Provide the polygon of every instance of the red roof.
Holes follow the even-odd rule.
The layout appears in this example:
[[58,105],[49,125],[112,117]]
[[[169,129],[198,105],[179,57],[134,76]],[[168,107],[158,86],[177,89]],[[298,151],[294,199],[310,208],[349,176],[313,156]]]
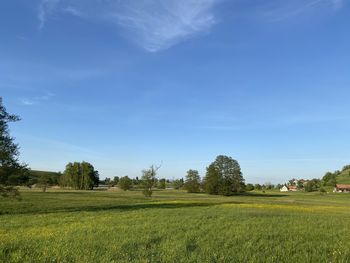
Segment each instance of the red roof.
[[297,189],[297,186],[288,186],[288,189]]
[[336,184],[336,188],[341,189],[349,189],[350,191],[350,184]]

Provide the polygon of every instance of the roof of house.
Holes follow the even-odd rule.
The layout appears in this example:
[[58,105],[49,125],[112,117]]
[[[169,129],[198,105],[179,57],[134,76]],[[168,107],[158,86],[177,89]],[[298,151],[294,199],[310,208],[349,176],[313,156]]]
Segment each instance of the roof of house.
[[291,186],[293,185],[289,186],[288,185],[288,189],[297,189],[297,186]]
[[350,189],[350,184],[336,184],[336,188],[346,189]]

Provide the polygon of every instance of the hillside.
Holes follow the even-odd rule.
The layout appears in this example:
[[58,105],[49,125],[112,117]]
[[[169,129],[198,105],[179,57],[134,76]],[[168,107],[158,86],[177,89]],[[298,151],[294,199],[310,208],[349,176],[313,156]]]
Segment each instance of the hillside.
[[336,182],[339,184],[350,184],[350,169],[347,169],[343,171],[342,170],[341,174],[336,177]]
[[29,173],[29,175],[31,183],[35,184],[39,179],[40,178],[45,177],[50,178],[50,184],[58,184],[58,178],[60,177],[60,173],[56,172],[48,171],[30,170]]

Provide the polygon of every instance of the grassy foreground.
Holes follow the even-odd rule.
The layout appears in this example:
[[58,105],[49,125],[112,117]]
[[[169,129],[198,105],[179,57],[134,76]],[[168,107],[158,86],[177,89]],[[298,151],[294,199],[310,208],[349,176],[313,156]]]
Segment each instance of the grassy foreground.
[[84,191],[58,191],[50,190],[46,193],[32,191],[22,192],[23,201],[0,200],[0,262],[350,262],[350,194],[288,193],[259,193],[229,197],[211,196],[203,194],[190,194],[180,191],[155,191],[153,198],[144,198],[140,192]]

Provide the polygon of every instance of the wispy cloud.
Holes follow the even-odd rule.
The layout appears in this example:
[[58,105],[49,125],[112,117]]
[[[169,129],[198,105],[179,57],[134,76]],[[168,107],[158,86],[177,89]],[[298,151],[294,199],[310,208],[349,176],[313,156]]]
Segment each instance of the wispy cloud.
[[20,98],[19,100],[22,105],[27,106],[31,106],[42,102],[47,101],[54,97],[55,95],[55,94],[49,91],[46,91],[44,94],[28,98]]
[[115,21],[120,25],[131,31],[132,35],[147,51],[154,52],[168,48],[190,37],[199,33],[208,31],[216,22],[215,16],[213,12],[213,7],[220,1],[216,0],[205,0],[201,1],[193,0],[172,0],[166,1],[155,0],[151,1],[129,1],[118,10],[110,14],[109,18]]
[[51,15],[54,10],[56,6],[60,1],[61,0],[42,0],[39,6],[38,11],[39,26],[39,30],[42,30],[44,26],[49,15]]
[[217,22],[214,12],[215,7],[221,0],[151,0],[106,1],[90,0],[91,1],[71,0],[42,0],[39,7],[38,17],[39,21],[39,29],[43,28],[47,19],[55,10],[67,13],[79,17],[83,17],[86,19],[101,20],[114,25],[124,32],[127,37],[150,52],[154,52],[166,49],[195,35],[206,32]]
[[84,13],[79,10],[76,8],[72,6],[68,6],[64,8],[63,7],[62,11],[71,15],[79,17],[84,17]]
[[316,9],[320,8],[339,10],[343,5],[344,0],[296,0],[294,1],[272,1],[265,5],[263,15],[267,17],[272,21],[278,21],[293,18],[301,15],[305,13],[312,12]]
[[20,100],[21,104],[26,106],[30,106],[34,104],[34,101],[30,99],[26,98],[20,98]]

